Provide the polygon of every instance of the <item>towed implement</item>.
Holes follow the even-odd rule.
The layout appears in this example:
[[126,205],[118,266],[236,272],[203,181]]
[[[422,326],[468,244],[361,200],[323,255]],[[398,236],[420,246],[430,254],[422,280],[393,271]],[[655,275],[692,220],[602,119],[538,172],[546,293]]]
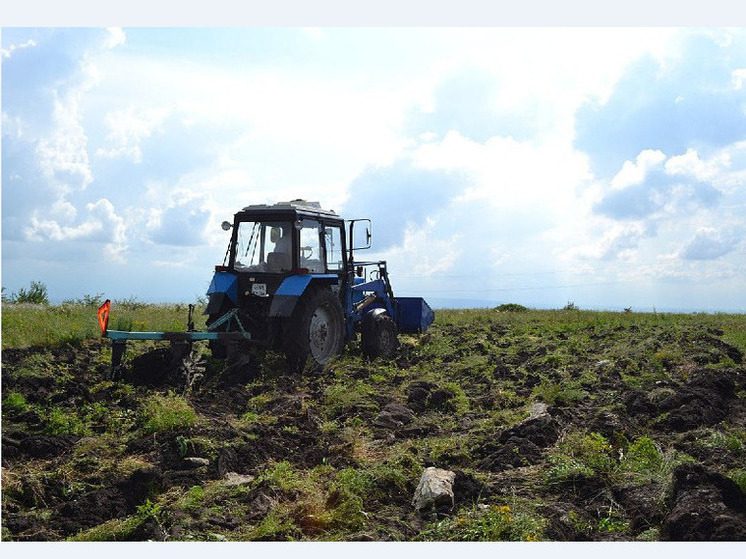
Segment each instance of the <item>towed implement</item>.
[[112,374],[117,374],[128,340],[162,340],[171,342],[171,363],[189,373],[189,359],[193,342],[207,341],[213,357],[228,360],[230,366],[241,366],[262,350],[271,349],[284,353],[291,369],[297,371],[325,364],[360,333],[362,352],[371,358],[392,356],[398,347],[398,333],[417,333],[425,331],[434,320],[434,313],[422,297],[394,297],[385,261],[355,261],[355,251],[371,247],[370,219],[344,220],[333,211],[323,210],[317,202],[294,200],[272,205],[251,205],[236,213],[232,222],[224,221],[221,228],[232,235],[223,262],[217,266],[207,292],[206,331],[195,331],[190,306],[187,330],[182,332],[134,332],[108,329],[109,300],[100,307],[98,317],[103,336],[112,340]]

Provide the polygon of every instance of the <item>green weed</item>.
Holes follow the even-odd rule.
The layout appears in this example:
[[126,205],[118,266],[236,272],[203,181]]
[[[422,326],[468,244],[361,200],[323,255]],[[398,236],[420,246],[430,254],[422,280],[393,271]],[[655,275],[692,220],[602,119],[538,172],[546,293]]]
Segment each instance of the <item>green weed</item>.
[[44,425],[44,431],[51,435],[69,435],[82,436],[90,434],[90,429],[78,415],[75,411],[67,411],[58,407],[53,407],[42,414]]
[[324,397],[324,407],[327,415],[332,418],[351,413],[355,411],[370,410],[376,410],[376,404],[369,399],[374,393],[373,387],[362,381],[356,380],[354,381],[334,384],[327,388]]
[[29,405],[23,394],[16,392],[7,393],[3,402],[3,406],[4,410],[15,413],[21,413],[29,409]]
[[478,506],[471,508],[461,509],[455,517],[429,524],[418,536],[417,540],[436,541],[537,541],[542,539],[546,522],[543,518],[524,510],[517,510],[507,505],[494,505],[487,507]]
[[557,483],[584,477],[607,476],[613,469],[616,463],[613,454],[613,448],[605,438],[598,433],[576,432],[569,433],[549,454],[550,468],[547,475],[549,483]]
[[153,394],[145,400],[142,411],[142,422],[143,430],[147,433],[155,433],[190,428],[197,422],[197,414],[191,406],[183,397],[172,394],[165,395]]

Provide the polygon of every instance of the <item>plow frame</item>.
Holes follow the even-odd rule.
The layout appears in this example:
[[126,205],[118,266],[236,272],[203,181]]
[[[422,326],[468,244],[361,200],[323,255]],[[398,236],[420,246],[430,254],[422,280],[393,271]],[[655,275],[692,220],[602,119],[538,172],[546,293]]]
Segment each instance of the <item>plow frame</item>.
[[[172,363],[177,363],[190,354],[193,342],[217,340],[226,343],[247,343],[258,346],[266,345],[265,341],[252,338],[249,332],[245,330],[237,315],[237,309],[232,309],[211,324],[208,331],[200,331],[190,330],[177,332],[159,331],[135,331],[113,330],[108,329],[108,323],[111,303],[108,298],[98,309],[97,315],[102,337],[110,339],[112,344],[111,378],[115,378],[125,353],[128,341],[136,341],[149,340],[170,342],[172,357]],[[231,331],[210,331],[226,324],[230,324],[234,320],[239,330]],[[192,316],[195,305],[189,305],[189,313],[188,322],[190,329],[193,325]]]

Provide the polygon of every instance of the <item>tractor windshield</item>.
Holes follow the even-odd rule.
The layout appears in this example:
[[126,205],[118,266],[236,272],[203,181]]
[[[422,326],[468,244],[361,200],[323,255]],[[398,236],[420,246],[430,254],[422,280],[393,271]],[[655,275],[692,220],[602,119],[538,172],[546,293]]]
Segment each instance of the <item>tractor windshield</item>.
[[235,248],[234,268],[241,270],[265,272],[286,272],[292,270],[292,227],[290,222],[266,221],[248,221],[239,223]]

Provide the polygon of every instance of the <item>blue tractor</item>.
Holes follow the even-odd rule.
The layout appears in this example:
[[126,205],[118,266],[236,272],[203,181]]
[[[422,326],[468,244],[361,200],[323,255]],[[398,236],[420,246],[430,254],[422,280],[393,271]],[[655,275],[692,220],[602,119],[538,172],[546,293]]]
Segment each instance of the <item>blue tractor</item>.
[[113,369],[119,366],[127,339],[169,339],[176,359],[188,354],[194,341],[207,340],[214,358],[226,358],[231,365],[240,364],[264,348],[284,352],[291,369],[296,371],[325,364],[359,333],[363,353],[371,358],[392,356],[398,347],[398,333],[424,332],[434,320],[434,313],[421,297],[394,297],[385,261],[356,261],[354,252],[371,246],[370,219],[346,221],[333,211],[323,210],[317,202],[295,200],[271,205],[250,205],[236,213],[232,222],[224,221],[221,228],[232,233],[223,263],[217,266],[208,290],[207,331],[194,331],[190,314],[188,332],[128,332],[108,330],[108,301],[104,312],[99,312],[102,334],[112,339]]

